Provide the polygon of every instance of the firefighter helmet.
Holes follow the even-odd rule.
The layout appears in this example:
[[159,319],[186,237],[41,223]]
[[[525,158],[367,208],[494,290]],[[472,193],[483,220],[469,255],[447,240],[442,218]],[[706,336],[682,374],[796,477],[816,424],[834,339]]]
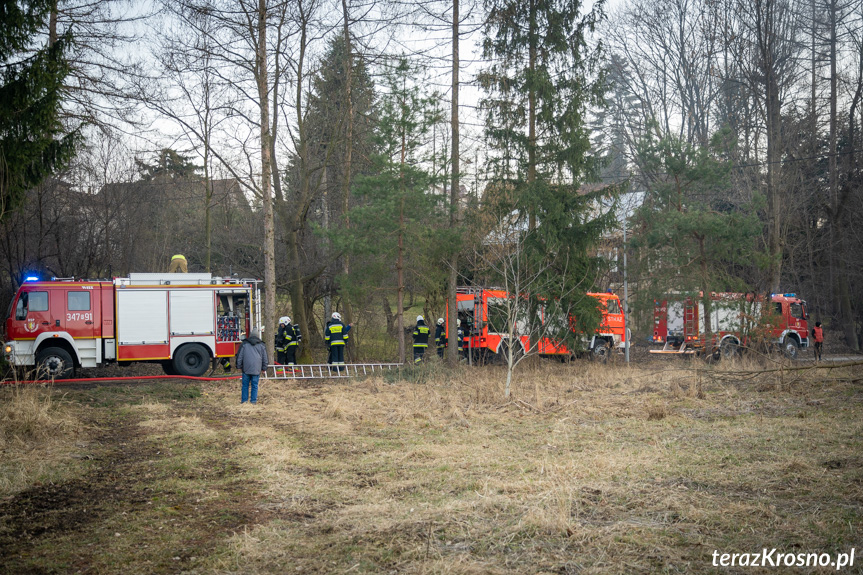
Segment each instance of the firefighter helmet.
[[443,318],[439,318],[437,321],[438,326],[439,325],[443,325],[444,324],[444,320]]
[[417,322],[424,321],[424,319],[422,315],[418,315],[416,319]]
[[331,318],[332,316],[332,319],[337,321],[341,321],[341,315],[337,312],[333,312]]
[[283,316],[279,318],[279,324],[286,325],[290,323],[290,318],[286,316]]
[[457,327],[460,327],[461,325],[461,320],[459,319],[457,319]]

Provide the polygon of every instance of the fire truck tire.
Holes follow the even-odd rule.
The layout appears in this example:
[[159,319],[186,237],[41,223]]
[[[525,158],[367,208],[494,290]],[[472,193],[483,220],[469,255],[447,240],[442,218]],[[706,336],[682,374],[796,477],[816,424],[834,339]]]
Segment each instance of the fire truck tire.
[[790,337],[786,337],[783,343],[783,352],[786,357],[793,360],[797,360],[799,353],[799,345],[796,339]]
[[738,357],[740,353],[740,349],[738,344],[735,340],[727,339],[720,344],[720,351],[722,359],[729,359],[733,358]]
[[608,361],[610,354],[610,344],[605,340],[596,340],[594,347],[590,351],[590,359],[601,363],[605,363]]
[[187,344],[180,347],[175,354],[173,361],[173,365],[177,375],[198,377],[206,373],[210,363],[210,356],[206,349],[200,344]]
[[36,358],[37,374],[38,379],[63,379],[71,377],[74,373],[74,363],[70,354],[64,349],[57,347],[49,347],[42,350],[38,353]]

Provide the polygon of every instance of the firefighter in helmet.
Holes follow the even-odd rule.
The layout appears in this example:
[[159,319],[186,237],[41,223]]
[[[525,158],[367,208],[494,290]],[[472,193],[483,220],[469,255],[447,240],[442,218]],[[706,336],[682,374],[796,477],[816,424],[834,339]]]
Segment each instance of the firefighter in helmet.
[[435,334],[435,342],[438,356],[442,359],[444,355],[444,351],[447,346],[446,331],[444,325],[444,318],[438,318],[437,323]]
[[181,254],[177,254],[172,256],[168,271],[168,273],[188,273],[187,261],[185,257]]
[[422,315],[418,315],[415,328],[412,334],[413,336],[413,342],[414,362],[419,364],[422,360],[428,344],[430,332],[430,327],[426,325]]
[[345,326],[342,322],[341,316],[338,312],[334,312],[331,317],[331,321],[328,325],[325,331],[325,341],[330,350],[331,364],[338,366],[340,372],[345,363],[344,356],[344,349],[349,336],[349,332],[352,328],[352,324]]
[[285,326],[284,335],[286,343],[286,360],[285,365],[296,365],[296,356],[299,340],[299,331],[298,326],[293,325],[290,317],[286,316],[280,319],[285,320]]
[[275,338],[275,349],[277,357],[277,363],[283,365],[287,365],[287,348],[288,344],[287,329],[288,317],[283,316],[278,319],[278,329]]

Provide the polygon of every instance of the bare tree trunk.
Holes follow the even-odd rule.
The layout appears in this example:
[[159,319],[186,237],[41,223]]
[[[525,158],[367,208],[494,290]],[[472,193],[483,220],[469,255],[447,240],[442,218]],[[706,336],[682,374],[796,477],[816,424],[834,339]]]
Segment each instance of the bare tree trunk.
[[846,344],[856,351],[859,347],[857,339],[847,271],[845,262],[846,244],[843,222],[844,218],[844,200],[840,197],[837,150],[838,126],[838,118],[837,29],[838,25],[837,18],[839,8],[837,0],[830,0],[828,7],[828,14],[830,29],[830,105],[829,165],[831,208],[831,260],[832,274],[836,281],[835,310],[834,317],[838,316],[844,333]]
[[404,239],[404,197],[400,200],[399,221],[398,249],[396,266],[397,274],[397,322],[399,362],[404,364],[406,360],[404,321],[404,266],[403,257],[404,247],[403,243]]
[[[450,195],[450,230],[455,230],[458,225],[459,216],[460,166],[459,162],[460,140],[460,129],[458,113],[459,109],[459,0],[453,0],[452,43],[452,81],[451,126],[452,138],[451,157],[452,175]],[[447,357],[449,365],[455,367],[458,362],[457,311],[457,290],[459,255],[458,250],[454,247],[450,262],[450,266],[448,282],[448,314],[447,323],[449,327],[448,342],[449,352]]]
[[[343,190],[343,204],[344,224],[345,228],[350,228],[349,207],[352,165],[354,114],[352,95],[353,64],[352,55],[352,47],[349,26],[349,13],[346,0],[342,0],[343,20],[343,31],[345,43],[345,91],[347,110],[347,120],[345,144],[345,152]],[[352,303],[349,297],[344,297],[343,300],[346,323],[353,324],[353,314]],[[347,343],[347,356],[356,362],[356,338],[350,338]],[[343,257],[343,274],[348,277],[350,271],[350,258],[346,253]]]
[[[537,165],[536,150],[537,143],[536,128],[536,98],[535,87],[531,86],[528,93],[528,161],[527,183],[530,187],[536,182],[537,174]],[[529,72],[531,79],[536,68],[537,50],[538,39],[537,34],[536,11],[535,0],[530,0],[529,31]],[[536,214],[532,209],[529,213],[528,231],[533,231],[536,227]]]
[[275,237],[272,196],[271,192],[272,146],[270,127],[266,32],[267,26],[267,11],[266,0],[259,0],[257,18],[258,34],[256,52],[256,80],[260,105],[261,155],[261,193],[264,221],[264,294],[263,323],[264,331],[261,338],[265,341],[270,357],[274,357],[274,339],[276,287],[275,274]]

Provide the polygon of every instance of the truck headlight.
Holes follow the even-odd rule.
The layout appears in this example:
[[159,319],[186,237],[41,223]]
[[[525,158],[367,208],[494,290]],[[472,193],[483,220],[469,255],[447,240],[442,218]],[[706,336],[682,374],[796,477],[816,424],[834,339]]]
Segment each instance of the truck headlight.
[[4,353],[8,355],[12,353],[14,348],[12,344],[6,344],[4,347]]

